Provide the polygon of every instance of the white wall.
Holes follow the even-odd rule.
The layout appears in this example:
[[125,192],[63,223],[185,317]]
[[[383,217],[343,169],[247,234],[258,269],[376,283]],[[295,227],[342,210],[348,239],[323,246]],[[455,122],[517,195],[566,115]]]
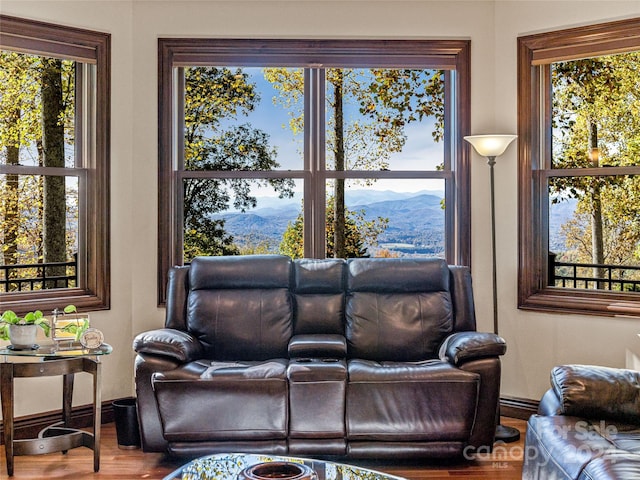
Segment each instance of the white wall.
[[[162,325],[164,310],[156,308],[157,181],[157,38],[171,36],[250,37],[275,38],[470,38],[472,42],[472,133],[516,133],[516,39],[518,35],[579,24],[640,15],[640,2],[552,1],[422,1],[302,0],[170,1],[120,0],[54,1],[2,0],[0,13],[103,31],[112,34],[112,310],[93,314],[92,321],[105,332],[106,340],[114,346],[114,353],[104,360],[103,396],[104,400],[132,395],[133,355],[130,344],[135,333]],[[510,348],[504,359],[503,394],[537,400],[547,387],[549,369],[556,363],[578,362],[625,366],[625,348],[632,348],[640,327],[638,319],[618,319],[529,313],[516,310],[517,257],[516,149],[514,144],[496,165],[499,294],[501,330]],[[472,169],[473,269],[479,329],[492,330],[490,244],[488,197],[488,168],[482,159],[475,158]],[[27,380],[17,393],[19,415],[60,408],[57,380]],[[81,380],[74,404],[90,403],[88,381]],[[48,389],[46,397],[38,393],[45,383]]]
[[[112,42],[112,69],[111,190],[111,253],[112,257],[111,310],[91,313],[91,324],[103,331],[107,343],[113,345],[114,353],[103,359],[103,399],[107,400],[131,395],[133,391],[132,366],[134,356],[131,347],[133,330],[132,319],[132,299],[136,293],[131,286],[135,279],[132,273],[131,264],[137,250],[144,247],[136,237],[132,213],[134,204],[153,202],[150,194],[142,195],[134,189],[133,168],[136,160],[132,152],[134,133],[133,113],[134,109],[133,74],[132,5],[130,1],[84,1],[68,2],[46,1],[2,1],[0,3],[0,13],[110,33]],[[42,379],[20,379],[16,381],[16,416],[61,409],[61,376]],[[74,405],[90,404],[92,400],[91,377],[85,374],[76,376]],[[156,307],[151,307],[151,314],[162,318]],[[155,266],[153,262],[146,267],[150,275]],[[149,179],[154,175],[146,174]]]
[[[565,363],[581,363],[625,367],[627,349],[640,354],[640,345],[637,335],[640,331],[640,318],[598,317],[579,315],[562,315],[535,313],[517,310],[517,262],[518,250],[517,227],[517,178],[516,149],[511,147],[507,155],[499,158],[496,167],[497,196],[498,266],[501,334],[507,339],[508,353],[504,361],[502,394],[537,400],[549,384],[549,372],[552,366]],[[517,115],[516,40],[518,36],[620,19],[640,16],[640,1],[498,1],[495,5],[495,118],[495,129],[515,132]],[[474,228],[474,272],[479,272],[482,256],[478,250],[481,230]],[[474,199],[481,195],[478,175],[474,175]],[[474,210],[474,225],[479,225],[483,217]]]

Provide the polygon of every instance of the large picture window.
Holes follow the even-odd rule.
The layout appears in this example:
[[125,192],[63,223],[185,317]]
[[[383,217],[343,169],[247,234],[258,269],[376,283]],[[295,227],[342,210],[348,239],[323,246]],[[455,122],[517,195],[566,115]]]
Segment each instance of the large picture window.
[[519,38],[520,232],[520,278],[519,301],[522,308],[611,315],[640,313],[636,304],[640,298],[640,107],[638,84],[640,65],[640,40],[628,34],[640,28],[640,19],[636,19]]
[[0,250],[0,302],[3,308],[18,311],[40,309],[45,311],[72,303],[80,309],[100,309],[109,307],[109,121],[109,35],[4,16],[0,17],[2,32],[0,39]]
[[275,252],[293,257],[430,256],[445,258],[451,263],[469,264],[469,177],[466,146],[459,141],[468,130],[469,77],[469,42],[461,41],[323,41],[160,39],[159,132],[160,178],[159,213],[159,295],[162,303],[168,266],[187,263],[196,255],[234,255]]

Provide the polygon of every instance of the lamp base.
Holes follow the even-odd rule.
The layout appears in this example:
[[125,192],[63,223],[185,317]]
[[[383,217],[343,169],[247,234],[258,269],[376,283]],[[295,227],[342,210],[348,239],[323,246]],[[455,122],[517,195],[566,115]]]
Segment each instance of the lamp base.
[[519,430],[513,427],[505,426],[501,424],[496,425],[495,437],[495,441],[501,441],[505,443],[509,443],[517,441],[520,439],[520,434]]

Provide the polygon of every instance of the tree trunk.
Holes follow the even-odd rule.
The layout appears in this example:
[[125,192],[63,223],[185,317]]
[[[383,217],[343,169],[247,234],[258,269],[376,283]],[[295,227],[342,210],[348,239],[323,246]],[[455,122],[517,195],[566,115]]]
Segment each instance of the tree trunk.
[[[592,262],[596,264],[604,264],[603,220],[602,215],[601,190],[597,178],[595,178],[590,192],[592,201],[591,219],[592,227]],[[598,134],[597,124],[594,122],[590,122],[589,129],[589,146],[591,158],[594,167],[599,167]],[[595,278],[605,278],[605,269],[601,267],[593,267],[593,274]],[[604,282],[598,282],[598,289],[606,288]]]
[[[5,265],[13,265],[17,263],[17,252],[19,217],[18,213],[19,195],[19,178],[17,174],[7,174],[5,177],[6,181],[4,191],[2,194],[4,217],[2,228],[3,234],[3,260]],[[19,161],[19,147],[6,145],[6,153],[7,165],[18,165]]]
[[[334,128],[335,146],[334,150],[336,171],[345,171],[344,133],[343,116],[343,78],[341,70],[337,70],[334,85]],[[345,225],[345,180],[340,178],[335,180],[334,193],[334,258],[346,258]]]
[[[45,167],[64,167],[64,128],[62,117],[64,109],[62,91],[62,63],[59,59],[43,59],[43,68],[41,88],[42,92],[43,147]],[[44,181],[44,227],[43,231],[44,243],[44,263],[66,262],[66,209],[65,176],[45,176]],[[47,268],[47,276],[66,276],[66,267]],[[57,288],[56,281],[46,282],[45,288]]]
[[[40,176],[37,181],[38,197],[37,206],[38,204],[38,218],[43,219],[44,217],[44,180],[43,176]],[[44,245],[42,239],[44,225],[40,225],[40,230],[38,234],[39,241],[37,242],[36,255],[38,259],[44,258]],[[36,140],[36,149],[38,153],[38,164],[40,167],[44,166],[44,154],[42,142],[42,137]]]

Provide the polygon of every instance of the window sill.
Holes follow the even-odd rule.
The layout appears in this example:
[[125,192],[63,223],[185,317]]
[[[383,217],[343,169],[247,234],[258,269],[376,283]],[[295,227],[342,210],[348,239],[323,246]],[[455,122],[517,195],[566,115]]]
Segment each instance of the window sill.
[[573,314],[640,318],[640,304],[637,293],[626,293],[587,291],[581,291],[553,288],[547,288],[519,300],[518,309],[548,313]]
[[29,311],[40,310],[47,316],[56,308],[63,308],[67,305],[71,304],[75,305],[78,311],[89,311],[106,310],[110,308],[109,302],[109,298],[104,298],[81,289],[65,289],[61,290],[40,291],[34,294],[33,292],[19,292],[3,294],[0,296],[2,307],[1,311],[11,310],[19,314],[23,314]]

